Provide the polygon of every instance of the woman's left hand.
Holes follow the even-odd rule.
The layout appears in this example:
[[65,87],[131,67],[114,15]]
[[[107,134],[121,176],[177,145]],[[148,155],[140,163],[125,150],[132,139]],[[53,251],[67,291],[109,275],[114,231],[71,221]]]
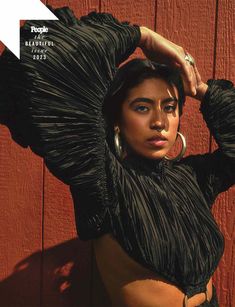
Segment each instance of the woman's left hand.
[[194,96],[192,97],[194,98],[201,101],[203,98],[208,88],[208,85],[202,81],[201,77],[196,65],[194,65],[194,70],[197,82],[197,94]]
[[180,69],[184,85],[185,95],[200,100],[203,98],[208,86],[202,82],[201,77],[197,69],[196,64],[191,64],[185,57],[187,53],[182,47],[168,40],[162,36],[146,27],[140,27],[141,33],[141,39],[139,45],[146,57],[153,61],[166,64],[170,66],[179,68]]
[[140,27],[141,34],[141,38],[139,43],[139,47],[140,47],[147,58],[153,61],[159,62],[160,63],[165,64],[171,67],[178,68],[181,72],[181,73],[184,78],[184,80],[186,95],[192,95],[192,96],[196,95],[196,80],[195,73],[189,62],[185,60],[186,53],[184,49],[180,46],[168,40],[162,36],[148,28],[144,27]]
[[208,87],[208,85],[202,81],[201,76],[199,72],[195,63],[193,65],[188,62],[188,63],[191,67],[190,66],[191,72],[191,74],[194,81],[193,81],[196,86],[196,95],[192,95],[190,88],[188,87],[188,83],[186,82],[184,74],[182,74],[182,76],[184,87],[185,95],[188,96],[189,96],[201,101],[203,98],[205,94]]

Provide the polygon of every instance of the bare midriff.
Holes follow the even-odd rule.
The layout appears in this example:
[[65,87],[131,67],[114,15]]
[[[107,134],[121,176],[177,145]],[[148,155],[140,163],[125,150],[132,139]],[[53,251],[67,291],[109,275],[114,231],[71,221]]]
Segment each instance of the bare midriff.
[[[92,240],[98,269],[105,287],[112,303],[112,307],[182,307],[185,296],[185,294],[178,288],[141,265],[129,256],[111,234],[105,234],[99,238]],[[187,307],[194,307],[203,303],[206,299],[205,293],[198,293],[188,299]],[[212,296],[212,279],[210,279],[207,285],[207,300],[210,301]]]

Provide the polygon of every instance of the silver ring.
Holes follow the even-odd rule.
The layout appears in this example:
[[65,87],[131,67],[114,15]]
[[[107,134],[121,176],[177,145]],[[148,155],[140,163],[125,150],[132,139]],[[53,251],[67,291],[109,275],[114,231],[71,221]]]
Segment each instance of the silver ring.
[[194,58],[188,53],[186,53],[185,56],[185,60],[189,62],[190,64],[190,65],[194,66],[195,62]]

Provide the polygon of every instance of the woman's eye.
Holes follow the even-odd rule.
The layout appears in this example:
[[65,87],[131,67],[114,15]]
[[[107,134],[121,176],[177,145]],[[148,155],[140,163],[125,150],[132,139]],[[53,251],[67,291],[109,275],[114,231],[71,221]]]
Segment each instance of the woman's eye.
[[166,105],[164,108],[166,112],[172,112],[176,110],[176,105]]
[[146,112],[150,109],[146,106],[142,105],[139,105],[135,107],[134,110],[140,112]]

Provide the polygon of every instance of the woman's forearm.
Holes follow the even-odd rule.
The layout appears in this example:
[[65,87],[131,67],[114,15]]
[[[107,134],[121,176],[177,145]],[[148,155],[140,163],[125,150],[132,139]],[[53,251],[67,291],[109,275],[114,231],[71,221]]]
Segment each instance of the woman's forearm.
[[146,42],[148,38],[148,37],[150,34],[150,29],[146,28],[148,27],[140,26],[141,37],[139,42],[138,46],[141,48],[145,46],[146,46]]

